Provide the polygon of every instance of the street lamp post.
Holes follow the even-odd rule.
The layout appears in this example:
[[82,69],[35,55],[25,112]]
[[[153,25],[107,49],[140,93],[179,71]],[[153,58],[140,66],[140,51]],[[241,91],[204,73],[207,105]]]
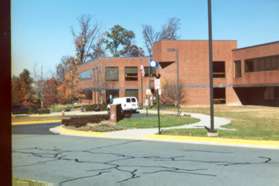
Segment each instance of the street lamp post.
[[209,55],[209,88],[210,106],[210,126],[209,130],[207,127],[208,132],[208,136],[209,135],[216,133],[215,129],[214,128],[214,111],[213,94],[213,75],[212,73],[213,69],[213,65],[212,63],[213,61],[212,37],[212,22],[211,5],[211,0],[208,0],[208,35]]
[[180,102],[179,87],[179,50],[175,48],[169,48],[168,51],[171,52],[175,52],[176,56],[176,72],[177,70],[176,77],[176,96],[177,106],[176,104],[177,110],[177,115],[180,115]]

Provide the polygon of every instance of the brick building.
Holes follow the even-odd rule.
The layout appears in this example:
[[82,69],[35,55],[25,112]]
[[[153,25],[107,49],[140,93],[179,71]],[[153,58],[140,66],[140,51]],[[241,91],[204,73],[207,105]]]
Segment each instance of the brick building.
[[121,57],[113,58],[101,58],[97,60],[81,65],[78,70],[80,74],[80,80],[77,88],[79,89],[84,96],[80,100],[87,103],[104,103],[108,102],[110,94],[114,97],[132,96],[136,96],[139,100],[140,104],[142,99],[142,95],[146,94],[140,91],[148,89],[148,74],[147,72],[143,78],[140,73],[140,69],[141,65],[144,65],[146,72],[148,67],[148,57],[131,57],[129,58]]
[[[279,106],[279,42],[268,43],[244,48],[237,48],[237,41],[233,40],[213,40],[213,66],[214,88],[214,99],[216,103],[221,103],[229,105],[240,105],[244,104],[259,105],[268,105]],[[107,102],[110,94],[114,97],[131,96],[136,96],[141,104],[145,96],[146,89],[150,87],[153,92],[153,77],[151,77],[153,72],[148,66],[149,57],[133,57],[131,58],[103,58],[81,65],[78,69],[80,76],[80,80],[77,87],[81,92],[83,96],[80,101],[90,103],[100,103]],[[153,60],[159,62],[161,67],[159,71],[161,75],[162,93],[163,102],[168,99],[164,99],[164,94],[167,94],[167,87],[164,91],[164,85],[176,83],[176,57],[179,61],[179,69],[180,73],[179,80],[182,94],[181,99],[182,105],[209,105],[208,76],[208,40],[163,40],[154,44],[153,49]],[[145,76],[141,77],[141,65],[143,65],[145,70]]]

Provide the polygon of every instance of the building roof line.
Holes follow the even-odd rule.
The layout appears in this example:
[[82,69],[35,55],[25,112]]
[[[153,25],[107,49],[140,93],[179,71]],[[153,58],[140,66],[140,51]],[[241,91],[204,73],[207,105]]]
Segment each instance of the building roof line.
[[272,41],[274,42],[270,42],[261,44],[253,45],[245,47],[233,49],[233,51],[245,49],[257,47],[269,45],[279,43],[279,41]]
[[[172,41],[179,42],[183,42],[190,41],[188,42],[198,41],[196,42],[201,41],[208,41],[208,39],[180,39],[176,40],[168,39],[165,39],[157,41],[153,44],[158,43],[162,41]],[[218,41],[216,42],[220,41],[218,42],[223,41],[238,41],[235,39],[213,39],[213,41]]]

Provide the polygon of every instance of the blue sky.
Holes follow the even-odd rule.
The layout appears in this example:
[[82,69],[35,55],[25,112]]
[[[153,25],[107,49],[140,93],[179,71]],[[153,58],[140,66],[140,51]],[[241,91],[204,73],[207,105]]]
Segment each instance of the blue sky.
[[[55,67],[60,61],[63,56],[74,55],[73,39],[70,30],[71,26],[77,29],[77,18],[84,14],[93,16],[94,20],[101,26],[102,31],[106,31],[114,25],[119,24],[130,30],[134,31],[136,35],[135,43],[144,48],[142,37],[142,24],[152,24],[157,31],[170,17],[176,17],[181,19],[181,27],[179,34],[181,39],[207,39],[207,0],[99,0],[12,0],[12,74],[18,74],[25,68],[29,69],[32,73],[35,66],[39,70],[40,65],[43,64],[44,74],[48,76],[55,72]],[[279,0],[212,0],[213,4],[213,39],[237,39],[239,48],[246,46],[279,40]]]

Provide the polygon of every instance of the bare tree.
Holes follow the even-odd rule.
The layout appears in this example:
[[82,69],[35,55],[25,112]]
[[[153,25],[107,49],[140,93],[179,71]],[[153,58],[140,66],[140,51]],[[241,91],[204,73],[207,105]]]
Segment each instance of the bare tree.
[[177,90],[175,81],[167,80],[166,80],[162,87],[162,95],[161,97],[164,103],[166,104],[170,104],[177,105],[178,101],[181,103],[181,101],[184,97],[182,84],[180,83],[179,82],[178,91],[178,99],[180,100],[177,100],[176,93]]
[[160,33],[159,38],[159,40],[167,39],[170,40],[176,40],[178,37],[177,32],[180,28],[180,19],[173,17],[172,19],[171,17],[165,25],[163,25],[162,30]]
[[152,57],[152,47],[155,42],[158,41],[159,36],[160,34],[159,32],[155,32],[152,26],[150,25],[143,25],[143,35],[144,41],[147,51],[150,57],[151,55]]
[[156,32],[151,25],[143,25],[143,31],[142,31],[145,44],[146,48],[148,52],[149,56],[152,56],[152,48],[154,43],[158,41],[166,39],[171,40],[176,40],[178,37],[177,33],[180,28],[180,19],[173,17],[174,18],[170,18],[167,23],[162,26],[162,30],[160,32]]
[[94,45],[98,37],[99,37],[100,31],[99,25],[96,22],[92,24],[91,17],[87,15],[82,15],[78,20],[79,26],[79,30],[81,30],[77,33],[72,27],[72,35],[73,35],[76,52],[76,57],[79,65],[87,62],[88,60],[92,58],[94,51]]

